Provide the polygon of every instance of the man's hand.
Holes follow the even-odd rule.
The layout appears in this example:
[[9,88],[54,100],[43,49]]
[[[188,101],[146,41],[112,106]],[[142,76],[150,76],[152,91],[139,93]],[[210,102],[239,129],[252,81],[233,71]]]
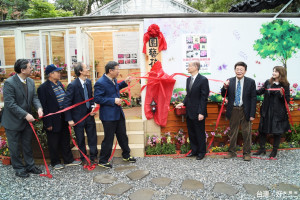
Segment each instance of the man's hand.
[[250,116],[250,121],[252,121],[256,118],[251,117]]
[[35,120],[33,116],[32,115],[28,113],[25,118],[28,122],[34,122]]
[[47,128],[48,131],[52,131],[53,127],[51,126]]
[[204,119],[204,116],[201,114],[198,115],[198,120],[200,121]]
[[180,104],[177,104],[175,108],[180,109],[185,105],[182,103],[178,103]]
[[43,111],[42,108],[39,108],[38,111],[38,115],[40,119],[43,115]]
[[73,127],[75,124],[73,120],[69,121],[68,122],[69,126]]
[[94,107],[91,112],[90,115],[91,116],[95,116],[96,114],[96,112],[94,112],[95,108],[96,107]]
[[132,79],[131,78],[129,75],[125,80],[126,84],[130,83]]
[[120,106],[121,106],[122,102],[123,101],[119,98],[115,98],[115,104],[116,104]]
[[227,89],[229,85],[229,82],[231,81],[227,80],[223,83],[225,84],[223,85],[225,89]]

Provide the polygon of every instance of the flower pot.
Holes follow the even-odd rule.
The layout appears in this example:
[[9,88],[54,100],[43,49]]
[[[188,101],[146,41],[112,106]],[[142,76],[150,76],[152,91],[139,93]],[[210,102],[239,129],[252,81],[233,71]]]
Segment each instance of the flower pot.
[[181,109],[175,108],[175,114],[178,116],[185,115],[186,113],[186,108],[179,108]]
[[181,146],[180,144],[176,144],[176,150],[180,150]]
[[5,165],[11,165],[11,158],[7,156],[1,156],[2,164]]

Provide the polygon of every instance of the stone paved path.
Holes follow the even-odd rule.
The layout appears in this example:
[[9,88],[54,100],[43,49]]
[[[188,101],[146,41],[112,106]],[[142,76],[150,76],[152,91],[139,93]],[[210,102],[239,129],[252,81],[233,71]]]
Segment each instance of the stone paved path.
[[[262,195],[269,194],[272,187],[275,191],[279,191],[283,194],[291,194],[295,196],[291,197],[297,197],[295,195],[300,194],[300,187],[290,184],[281,183],[267,187],[263,185],[251,184],[242,184],[247,194],[249,194],[254,198],[261,197],[266,197]],[[125,171],[132,171],[126,175],[129,179],[133,181],[138,181],[143,178],[147,177],[151,172],[148,170],[139,170],[137,165],[125,162],[118,158],[114,158],[113,165],[117,165],[114,170],[114,171],[119,173]],[[156,191],[152,188],[142,188],[132,192],[129,196],[129,200],[152,200]],[[216,182],[213,187],[212,192],[218,194],[224,194],[228,196],[233,196],[239,192],[239,190],[227,183],[223,182]],[[103,193],[107,195],[121,195],[129,190],[135,190],[131,185],[124,183],[117,183],[106,189]],[[181,182],[181,190],[206,190],[205,184],[197,180],[187,178]],[[158,177],[150,180],[150,182],[160,188],[165,188],[169,186],[173,180],[167,177]],[[114,182],[118,179],[108,174],[102,174],[94,177],[94,182],[105,184]],[[182,194],[171,194],[166,197],[167,200],[188,200],[193,199]],[[106,170],[95,169],[104,173]],[[212,196],[210,199],[219,199]]]
[[285,200],[293,200],[300,199],[300,150],[279,151],[278,160],[266,160],[254,159],[250,162],[244,162],[241,157],[227,160],[216,157],[207,157],[198,162],[195,158],[173,159],[169,157],[155,157],[137,158],[137,163],[128,163],[119,158],[113,158],[113,169],[105,169],[98,166],[92,171],[88,171],[81,166],[76,166],[66,167],[61,170],[55,170],[51,167],[49,168],[54,178],[50,179],[31,174],[29,178],[23,179],[15,177],[13,168],[10,166],[4,166],[0,164],[0,200],[28,199],[72,199],[76,200],[87,199],[124,200],[145,200],[188,199],[195,200],[202,199],[206,200],[225,199],[232,199]]

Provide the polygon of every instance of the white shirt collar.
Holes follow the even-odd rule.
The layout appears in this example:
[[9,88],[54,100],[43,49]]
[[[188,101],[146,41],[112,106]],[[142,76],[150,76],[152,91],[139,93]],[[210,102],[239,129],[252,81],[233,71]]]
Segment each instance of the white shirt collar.
[[84,88],[84,85],[85,81],[83,80],[79,77],[78,77],[83,88]]
[[194,81],[198,75],[198,73],[193,76],[191,76],[193,79]]
[[25,80],[23,79],[17,74],[18,77],[22,83],[26,84],[26,78]]
[[115,84],[115,83],[113,79],[107,75],[105,74],[106,77],[113,82],[114,86]]

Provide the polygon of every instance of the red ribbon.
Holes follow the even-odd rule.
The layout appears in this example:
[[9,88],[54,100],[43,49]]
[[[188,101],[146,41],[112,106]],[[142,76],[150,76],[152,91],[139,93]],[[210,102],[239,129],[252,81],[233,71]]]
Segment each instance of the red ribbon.
[[116,149],[117,143],[117,141],[116,141],[113,151],[108,161],[109,163],[110,161],[113,157]]
[[[218,116],[216,123],[215,130],[216,131],[218,127],[221,115],[223,111],[226,98],[227,94],[227,90],[226,89],[225,95],[223,99],[222,105],[219,113]],[[213,135],[210,142],[209,143],[208,147],[206,148],[209,149],[214,139],[214,135]]]
[[271,89],[267,89],[265,90],[274,91],[282,91],[283,94],[282,94],[284,98],[286,110],[287,110],[289,116],[290,122],[292,125],[295,132],[296,133],[297,133],[295,128],[294,125],[290,111],[287,101],[285,97],[285,92],[284,88],[269,88]]
[[44,162],[46,169],[47,174],[40,174],[40,176],[44,176],[50,178],[52,178],[53,177],[50,172],[45,158],[44,153],[42,148],[38,137],[35,131],[32,123],[30,121],[29,123],[34,133],[39,145],[42,152]]
[[[68,128],[69,128],[70,137],[71,137],[73,143],[78,149],[82,154],[88,163],[88,165],[84,165],[84,168],[90,170],[94,170],[96,166],[96,164],[91,165],[90,159],[81,151],[76,143],[75,139],[72,137],[72,133],[70,125]],[[94,110],[90,113],[89,113],[73,125],[75,126],[80,123],[85,119],[92,113],[96,113],[99,110],[100,106],[101,105],[97,104]]]

